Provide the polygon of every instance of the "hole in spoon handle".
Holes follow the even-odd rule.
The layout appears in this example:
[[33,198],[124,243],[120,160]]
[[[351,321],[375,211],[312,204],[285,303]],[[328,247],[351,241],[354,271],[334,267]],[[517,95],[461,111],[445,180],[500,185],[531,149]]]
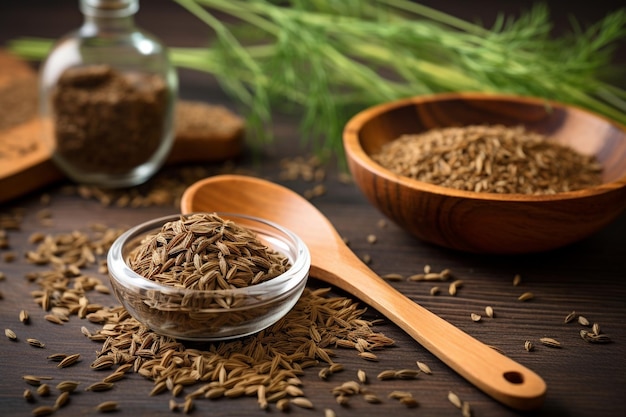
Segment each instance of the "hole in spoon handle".
[[508,371],[503,374],[504,379],[509,382],[515,384],[522,384],[524,381],[524,375],[517,371]]

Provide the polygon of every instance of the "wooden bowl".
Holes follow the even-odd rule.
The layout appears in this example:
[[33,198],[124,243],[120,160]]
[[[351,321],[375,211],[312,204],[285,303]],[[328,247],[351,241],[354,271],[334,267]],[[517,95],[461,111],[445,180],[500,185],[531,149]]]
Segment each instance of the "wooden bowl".
[[[467,94],[444,94],[416,97],[383,104],[365,110],[354,116],[345,126],[343,138],[348,164],[356,184],[375,207],[403,228],[424,241],[459,250],[478,253],[512,254],[545,251],[564,246],[585,238],[609,224],[626,209],[626,128],[585,110],[541,99],[471,93]],[[594,154],[603,167],[603,184],[589,188],[550,195],[502,194],[458,190],[431,184],[395,174],[370,158],[385,144],[404,134],[414,134],[431,129],[471,124],[501,124],[509,126],[523,125],[528,130],[540,133],[559,143],[566,144],[582,154]]]

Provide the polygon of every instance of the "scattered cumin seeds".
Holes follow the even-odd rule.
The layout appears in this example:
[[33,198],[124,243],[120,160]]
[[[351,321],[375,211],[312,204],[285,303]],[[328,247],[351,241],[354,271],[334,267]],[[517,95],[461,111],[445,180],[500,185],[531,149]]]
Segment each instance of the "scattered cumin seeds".
[[338,363],[334,363],[329,366],[329,368],[330,372],[335,373],[343,371],[344,368],[342,364]]
[[8,328],[5,328],[5,333],[6,337],[13,341],[17,340],[17,336],[15,332],[12,330]]
[[289,399],[285,398],[281,398],[276,402],[276,406],[278,410],[282,412],[286,412],[288,411],[290,407],[290,403]]
[[460,409],[461,409],[462,405],[462,402],[458,395],[451,391],[450,390],[447,397],[450,402],[451,403],[456,407]]
[[80,358],[80,354],[76,353],[78,354],[73,354],[66,357],[62,360],[61,360],[57,366],[59,368],[63,368],[68,367],[75,364]]
[[363,359],[370,361],[378,361],[378,357],[374,353],[368,352],[359,352],[358,355],[360,357]]
[[26,401],[31,402],[35,399],[34,398],[31,390],[29,389],[25,389],[23,393],[23,397]]
[[31,375],[25,375],[22,377],[24,381],[30,385],[35,386],[39,386],[41,383],[42,378],[40,377],[35,376]]
[[432,374],[432,372],[430,368],[427,364],[424,363],[419,361],[416,361],[417,366],[420,370],[422,372],[426,374]]
[[367,402],[371,404],[378,404],[382,402],[380,398],[376,395],[372,393],[367,393],[363,395],[363,399]]
[[472,415],[470,405],[467,401],[464,401],[462,404],[461,410],[462,414],[463,417],[471,417]]
[[70,393],[66,391],[63,392],[62,391],[58,397],[57,397],[55,401],[54,408],[57,409],[61,408],[69,402],[69,397]]
[[521,284],[522,280],[521,276],[520,274],[516,274],[513,279],[513,286],[519,286]]
[[416,379],[419,375],[421,371],[420,370],[406,369],[400,369],[402,370],[395,371],[394,378],[407,380],[408,379]]
[[28,338],[26,339],[27,343],[34,347],[40,348],[44,348],[45,346],[45,344],[37,339],[33,338]]
[[572,322],[577,317],[577,313],[574,311],[573,311],[567,315],[564,320],[564,324],[565,322],[566,324]]
[[583,326],[590,326],[590,322],[584,316],[580,315],[579,317],[578,315],[578,323]]
[[561,346],[560,342],[559,342],[555,339],[547,337],[543,337],[539,339],[542,344],[546,346],[556,348],[560,348]]
[[405,278],[400,274],[394,273],[390,273],[382,276],[382,278],[388,281],[401,281]]
[[290,400],[291,403],[299,407],[309,409],[313,409],[314,407],[312,402],[308,399],[304,397],[295,397]]
[[101,403],[96,406],[96,410],[103,413],[110,412],[118,411],[119,409],[119,404],[115,401],[106,401]]
[[472,321],[476,322],[480,322],[482,318],[481,315],[475,313],[471,313],[470,316]]
[[532,342],[530,340],[526,340],[524,344],[524,346],[525,350],[529,352],[534,350],[534,346]]
[[96,392],[107,391],[113,388],[115,384],[106,382],[99,381],[99,382],[94,383],[85,388],[85,391],[91,391]]
[[170,399],[169,402],[169,410],[173,412],[178,411],[179,407],[178,403],[174,399]]
[[260,385],[257,389],[257,402],[260,408],[264,410],[268,410],[269,404],[266,397],[266,389],[265,385]]
[[525,292],[518,297],[518,300],[523,302],[528,301],[534,298],[534,294],[531,292]]
[[334,410],[328,408],[324,410],[324,417],[336,417],[336,412],[335,414]]
[[30,322],[30,318],[28,313],[26,310],[22,309],[19,314],[19,319],[21,323],[27,324]]
[[80,383],[80,382],[75,381],[68,380],[60,382],[56,387],[57,389],[58,390],[62,392],[72,392],[77,388]]
[[50,406],[44,405],[36,408],[32,410],[32,415],[36,417],[41,417],[50,415],[54,413],[55,409]]
[[600,332],[600,327],[598,323],[594,323],[592,326],[592,333],[597,336],[600,335],[601,331]]
[[487,317],[492,318],[494,317],[494,311],[492,307],[490,306],[486,306],[485,309],[485,315],[486,313]]
[[595,334],[586,330],[582,329],[581,331],[580,329],[580,335],[582,339],[588,342],[593,343],[609,343],[612,341],[608,335],[602,334]]
[[402,391],[392,391],[388,396],[388,398],[397,399],[401,403],[409,408],[413,408],[419,405],[410,392]]
[[48,356],[47,359],[56,362],[60,362],[68,356],[68,355],[61,353],[56,353]]
[[388,394],[388,398],[397,399],[408,396],[412,396],[412,394],[410,392],[406,391],[400,391],[396,390],[394,391],[393,391]]
[[50,392],[50,388],[49,385],[44,383],[44,384],[39,385],[37,388],[37,392],[41,397],[45,397],[49,396]]
[[393,370],[383,370],[385,371],[381,371],[377,376],[378,379],[381,380],[389,380],[394,379],[395,375],[395,371]]
[[187,398],[184,403],[183,406],[183,412],[184,414],[188,414],[192,412],[190,411],[193,411],[195,405],[192,398]]
[[367,237],[367,241],[369,244],[373,244],[376,243],[377,239],[376,235],[372,234],[369,234]]
[[449,285],[449,294],[452,296],[456,295],[458,288],[459,288],[463,285],[463,281],[461,280],[456,280]]
[[419,404],[416,399],[412,396],[407,396],[399,399],[400,403],[404,405],[408,408],[414,408],[418,406]]
[[326,380],[331,374],[330,369],[327,367],[323,367],[318,373],[318,377],[321,379]]
[[124,378],[125,376],[125,372],[116,371],[103,378],[103,380],[101,381],[108,383],[116,382]]
[[417,274],[410,275],[407,279],[409,281],[424,281],[425,279],[425,274],[421,273],[419,273]]
[[357,377],[360,383],[365,384],[367,383],[367,376],[365,371],[361,369],[360,368],[357,372]]
[[431,296],[433,296],[439,294],[440,290],[441,289],[437,286],[435,286],[431,288],[429,292]]
[[96,291],[103,294],[110,294],[110,288],[103,284],[99,284],[94,287],[95,291]]

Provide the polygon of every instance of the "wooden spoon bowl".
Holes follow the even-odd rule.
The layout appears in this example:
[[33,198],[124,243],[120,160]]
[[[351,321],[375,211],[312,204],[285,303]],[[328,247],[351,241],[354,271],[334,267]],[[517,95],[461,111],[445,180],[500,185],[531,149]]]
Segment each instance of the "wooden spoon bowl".
[[188,188],[182,197],[181,206],[183,214],[195,212],[223,212],[249,215],[274,222],[289,229],[298,235],[308,247],[311,257],[310,275],[334,285],[355,296],[376,309],[405,331],[418,342],[469,381],[489,395],[507,405],[516,409],[529,410],[541,407],[547,386],[538,375],[488,346],[480,342],[400,293],[366,266],[347,246],[327,218],[303,197],[289,189],[262,179],[235,175],[220,175],[201,180]]
[[[544,251],[567,245],[587,237],[609,224],[626,209],[626,128],[585,110],[540,99],[480,94],[442,94],[405,99],[372,107],[354,116],[346,125],[343,136],[348,163],[356,183],[370,202],[384,214],[410,233],[425,241],[468,252],[510,254]],[[540,133],[583,154],[594,155],[603,167],[603,184],[594,187],[549,195],[503,194],[463,191],[431,184],[395,174],[373,160],[370,155],[378,152],[382,146],[404,134],[416,134],[430,129],[473,124],[502,124],[508,126],[524,126],[527,130]]]

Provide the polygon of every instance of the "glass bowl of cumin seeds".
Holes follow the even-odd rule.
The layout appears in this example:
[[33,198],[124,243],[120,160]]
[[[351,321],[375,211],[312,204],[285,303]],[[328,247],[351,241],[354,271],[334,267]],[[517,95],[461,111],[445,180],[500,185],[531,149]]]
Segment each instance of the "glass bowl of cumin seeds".
[[580,241],[608,225],[626,210],[626,127],[583,109],[537,98],[469,93],[445,93],[405,99],[374,106],[355,115],[345,126],[343,140],[348,164],[356,184],[373,205],[402,228],[424,241],[449,248],[473,253],[514,254],[547,251]]
[[134,318],[157,333],[184,340],[213,341],[243,337],[260,331],[277,322],[294,306],[305,288],[310,268],[310,255],[307,247],[298,236],[281,226],[259,218],[229,213],[194,213],[186,215],[175,215],[152,220],[129,229],[116,240],[109,251],[107,261],[111,283],[117,298]]

